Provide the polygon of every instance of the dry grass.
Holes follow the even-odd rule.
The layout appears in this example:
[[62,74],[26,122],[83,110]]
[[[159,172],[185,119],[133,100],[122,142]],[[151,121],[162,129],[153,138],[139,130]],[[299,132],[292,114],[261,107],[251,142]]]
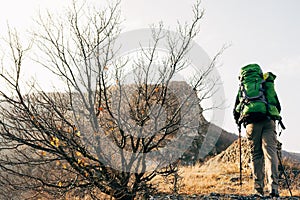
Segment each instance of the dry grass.
[[[239,169],[234,165],[227,165],[223,164],[222,166],[210,168],[210,166],[206,166],[198,167],[199,166],[192,167],[180,167],[179,174],[181,178],[179,182],[179,194],[208,194],[214,192],[214,193],[241,194],[250,194],[249,191],[252,186],[249,179],[250,172],[243,172],[243,184],[240,188],[239,181]],[[171,177],[167,180],[162,178],[163,177],[158,177],[152,182],[161,184],[157,184],[160,192],[172,193],[173,185],[172,186],[173,181]]]
[[[244,196],[253,194],[253,181],[250,175],[250,169],[243,170],[243,184],[244,185],[240,186],[239,175],[239,164],[232,164],[216,162],[212,162],[201,166],[200,165],[191,167],[180,167],[179,172],[179,178],[177,186],[178,188],[178,194],[182,194],[191,195],[195,194],[198,195],[203,195],[212,193],[229,194],[241,195]],[[159,176],[157,176],[152,182],[157,189],[159,193],[163,193],[174,194],[174,176],[166,178]],[[82,194],[78,196],[70,193],[63,199],[66,200],[74,200],[78,199],[89,200],[92,199],[87,195]],[[292,186],[292,192],[294,196],[300,196],[300,187],[299,183],[300,175],[298,175],[297,178]],[[290,196],[288,189],[284,188],[280,188],[280,196]],[[98,198],[107,200],[113,198],[108,195],[103,194],[97,193]],[[292,165],[287,168],[295,169],[295,165],[290,162],[285,161],[285,167],[290,163]],[[45,197],[35,198],[37,199],[51,199],[53,198]]]
[[[243,178],[242,176],[243,183],[240,187],[239,174],[239,168],[237,164],[223,164],[218,163],[218,166],[205,165],[200,167],[199,166],[191,167],[180,167],[179,174],[181,178],[179,182],[179,194],[186,194],[190,195],[195,194],[208,194],[213,193],[228,194],[249,195],[253,194],[253,181],[250,175],[250,169],[243,170]],[[170,177],[167,179],[160,177],[158,177],[152,182],[157,185],[159,192],[169,193],[173,193],[174,185],[174,177]],[[289,192],[288,189],[280,189],[281,196],[289,196]],[[299,188],[297,188],[292,191],[294,196],[300,196]]]

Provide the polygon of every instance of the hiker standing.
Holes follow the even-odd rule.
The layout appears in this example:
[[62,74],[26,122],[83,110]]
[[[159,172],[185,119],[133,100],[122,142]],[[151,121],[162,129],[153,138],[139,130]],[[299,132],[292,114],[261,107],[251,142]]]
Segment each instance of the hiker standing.
[[259,65],[255,64],[250,64],[241,68],[241,72],[239,77],[240,81],[240,85],[233,113],[236,122],[240,127],[242,123],[246,130],[246,136],[250,144],[252,158],[255,194],[262,196],[264,195],[264,179],[266,174],[268,188],[271,197],[279,197],[278,188],[278,171],[277,142],[277,137],[275,127],[275,120],[282,120],[279,114],[281,109],[274,87],[274,80],[276,76],[270,72],[263,74]]

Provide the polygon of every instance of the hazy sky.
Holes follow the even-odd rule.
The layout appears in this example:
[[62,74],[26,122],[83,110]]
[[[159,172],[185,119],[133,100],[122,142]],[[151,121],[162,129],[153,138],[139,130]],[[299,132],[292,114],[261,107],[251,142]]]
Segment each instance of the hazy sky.
[[[277,75],[276,83],[276,87],[282,107],[282,114],[283,120],[287,128],[279,138],[285,150],[300,152],[300,144],[299,146],[300,132],[297,127],[300,111],[300,85],[298,81],[300,73],[300,50],[299,46],[300,42],[300,1],[296,0],[277,1],[273,0],[228,0],[224,1],[214,0],[202,0],[202,6],[205,10],[205,15],[202,21],[202,26],[201,31],[196,41],[212,58],[223,45],[231,45],[223,54],[219,60],[220,67],[218,69],[222,79],[224,88],[226,103],[225,117],[223,128],[230,132],[236,132],[236,127],[232,115],[232,111],[236,93],[238,88],[238,74],[241,67],[246,64],[255,62],[261,65],[264,71],[271,71]],[[123,25],[124,31],[142,28],[147,28],[149,24],[156,23],[163,21],[166,27],[174,28],[178,20],[183,22],[192,19],[191,7],[194,1],[190,0],[150,0],[123,0],[121,5],[122,9],[122,14],[125,19]],[[6,22],[22,29],[26,29],[30,26],[32,18],[37,11],[39,7],[60,10],[64,5],[71,1],[63,0],[29,0],[23,1],[11,0],[9,1],[1,1],[0,14],[0,30],[2,35],[6,27]],[[88,0],[89,3],[94,1]]]

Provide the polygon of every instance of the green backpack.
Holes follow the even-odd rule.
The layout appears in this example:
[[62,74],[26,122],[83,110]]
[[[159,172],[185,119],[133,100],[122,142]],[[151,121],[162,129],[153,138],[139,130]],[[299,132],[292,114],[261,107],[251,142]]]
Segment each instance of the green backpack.
[[274,86],[274,81],[276,77],[272,72],[268,72],[263,75],[264,77],[265,82],[264,84],[265,94],[267,101],[267,107],[268,113],[271,118],[275,120],[281,120],[280,112],[281,110],[279,102]]
[[259,65],[255,64],[249,64],[249,65],[242,67],[239,78],[240,82],[240,87],[238,96],[239,102],[235,109],[236,112],[240,114],[239,122],[241,122],[251,115],[252,116],[261,116],[266,115],[270,116],[273,120],[281,120],[279,113],[278,107],[279,103],[274,87],[274,81],[276,76],[270,72],[269,72],[264,75]]

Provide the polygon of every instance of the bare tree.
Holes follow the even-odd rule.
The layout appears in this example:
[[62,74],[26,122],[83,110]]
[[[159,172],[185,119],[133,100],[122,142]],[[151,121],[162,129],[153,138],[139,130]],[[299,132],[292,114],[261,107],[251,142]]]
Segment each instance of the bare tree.
[[[120,32],[120,17],[119,2],[115,3],[102,11],[89,9],[85,5],[72,4],[65,21],[57,19],[54,15],[48,13],[46,17],[41,15],[37,22],[40,28],[38,32],[34,32],[34,46],[38,51],[36,61],[62,80],[60,91],[46,92],[36,84],[28,85],[28,91],[24,92],[21,88],[20,75],[23,69],[22,61],[28,48],[23,48],[15,32],[10,32],[8,41],[13,61],[13,73],[9,73],[4,63],[0,77],[7,85],[9,91],[0,91],[1,108],[0,125],[1,140],[0,149],[0,186],[0,195],[9,199],[18,196],[23,198],[52,197],[58,198],[67,195],[88,195],[96,200],[101,192],[119,199],[132,199],[138,195],[146,195],[154,189],[149,182],[158,174],[169,175],[176,171],[178,160],[200,128],[199,118],[202,111],[199,104],[203,99],[210,98],[216,89],[217,79],[208,85],[205,80],[213,70],[216,58],[198,74],[194,74],[189,85],[177,80],[176,75],[190,64],[186,56],[190,49],[192,41],[199,32],[199,24],[203,14],[198,2],[193,8],[194,15],[190,24],[178,25],[178,35],[164,30],[162,24],[152,28],[150,48],[141,47],[139,53],[125,57],[117,57],[120,47],[116,42]],[[159,53],[159,44],[163,41],[167,52]],[[130,72],[125,71],[129,64],[132,68]]]

